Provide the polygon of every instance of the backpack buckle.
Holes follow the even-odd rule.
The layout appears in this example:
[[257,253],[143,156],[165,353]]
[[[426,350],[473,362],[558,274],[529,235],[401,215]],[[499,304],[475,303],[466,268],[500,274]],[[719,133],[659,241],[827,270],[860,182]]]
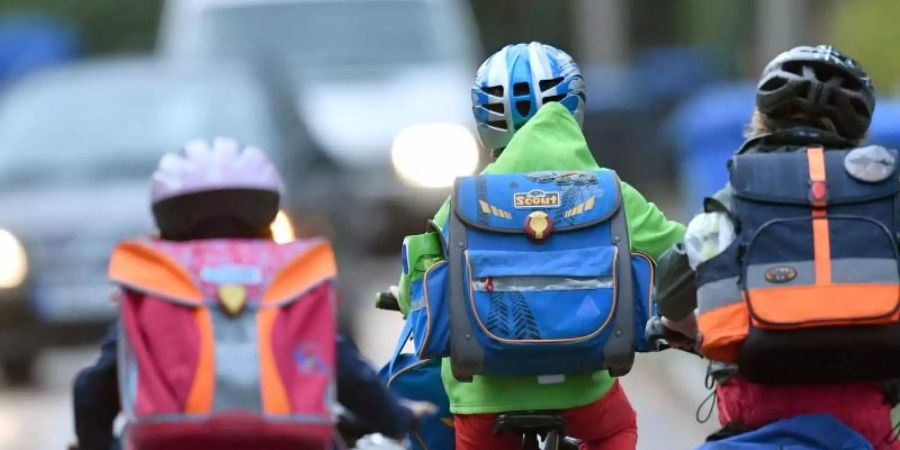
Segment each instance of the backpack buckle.
[[243,285],[235,284],[228,284],[219,286],[218,293],[219,301],[223,308],[229,316],[233,317],[239,315],[246,307],[247,294],[246,289]]
[[827,188],[824,180],[814,180],[810,182],[810,193],[809,195],[810,201],[813,207],[822,208],[827,206]]
[[535,242],[541,242],[550,236],[553,231],[553,220],[545,211],[534,211],[526,217],[524,229],[528,238]]

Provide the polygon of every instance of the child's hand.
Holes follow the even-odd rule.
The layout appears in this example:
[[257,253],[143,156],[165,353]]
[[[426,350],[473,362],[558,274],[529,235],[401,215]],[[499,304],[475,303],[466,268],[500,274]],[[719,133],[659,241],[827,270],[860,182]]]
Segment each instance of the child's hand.
[[690,314],[682,320],[677,321],[662,317],[661,322],[666,330],[666,340],[672,347],[684,350],[692,351],[696,345],[698,331],[696,318],[696,314]]
[[693,338],[697,335],[698,331],[697,323],[695,314],[690,314],[683,319],[677,321],[662,317],[661,320],[662,324],[667,328],[689,338]]

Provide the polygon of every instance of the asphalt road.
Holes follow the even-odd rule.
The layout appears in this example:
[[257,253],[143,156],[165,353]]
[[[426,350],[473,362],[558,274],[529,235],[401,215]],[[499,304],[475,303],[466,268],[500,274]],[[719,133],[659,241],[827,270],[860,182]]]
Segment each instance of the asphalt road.
[[[643,450],[674,450],[691,448],[701,442],[704,436],[715,429],[715,418],[705,425],[696,424],[693,413],[707,393],[703,387],[704,365],[698,358],[674,352],[639,356],[635,369],[623,381],[627,392],[638,413],[640,434],[639,448]],[[42,357],[38,364],[38,381],[34,386],[26,388],[0,387],[0,450],[60,450],[73,440],[70,387],[74,373],[94,357],[94,348],[52,349]],[[395,281],[397,267],[393,260],[367,259],[360,262],[342,261],[342,276],[347,285],[351,279],[356,288],[345,292],[344,298],[352,302],[345,307],[355,312],[356,338],[365,354],[378,363],[385,361],[392,348],[401,324],[399,314],[374,310],[371,306],[372,293]]]

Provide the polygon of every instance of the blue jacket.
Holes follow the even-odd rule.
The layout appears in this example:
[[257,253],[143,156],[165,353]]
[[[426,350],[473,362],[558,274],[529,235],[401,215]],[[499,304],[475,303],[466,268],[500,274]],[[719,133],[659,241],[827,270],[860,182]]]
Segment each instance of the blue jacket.
[[[110,450],[117,444],[113,434],[113,423],[120,410],[117,370],[117,351],[118,323],[113,323],[102,342],[100,357],[94,364],[81,370],[76,377],[74,384],[74,402],[75,426],[80,450]],[[360,420],[377,432],[390,436],[402,436],[414,427],[415,420],[411,412],[400,404],[398,398],[387,391],[378,375],[362,358],[354,343],[343,335],[337,335],[337,400]]]
[[872,450],[872,446],[865,438],[829,414],[810,414],[799,416],[789,419],[776,422],[753,431],[722,440],[704,444],[695,450],[778,450],[782,449],[801,450]]

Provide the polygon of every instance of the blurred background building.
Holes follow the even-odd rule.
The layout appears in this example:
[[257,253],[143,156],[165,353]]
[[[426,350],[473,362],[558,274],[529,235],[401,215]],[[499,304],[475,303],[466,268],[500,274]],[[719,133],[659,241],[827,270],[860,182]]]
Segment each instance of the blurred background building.
[[[399,329],[400,317],[372,309],[372,294],[395,282],[399,269],[396,254],[402,235],[419,232],[445,196],[454,176],[475,171],[487,161],[477,143],[469,110],[469,89],[478,63],[507,43],[538,40],[570,51],[584,71],[588,94],[584,131],[599,162],[614,169],[674,218],[687,219],[725,180],[724,162],[741,143],[741,133],[753,107],[754,80],[768,59],[797,43],[831,43],[858,59],[872,76],[880,96],[869,140],[895,147],[900,141],[900,63],[893,46],[900,41],[900,3],[893,0],[667,0],[78,0],[1,0],[0,5],[0,365],[6,382],[0,390],[0,449],[58,449],[72,438],[69,388],[74,372],[92,358],[92,345],[115,312],[105,280],[105,260],[116,240],[152,231],[146,182],[159,156],[192,138],[226,135],[263,147],[281,164],[289,190],[279,224],[280,234],[323,235],[337,239],[344,292],[341,321],[375,362],[384,361]],[[715,428],[715,417],[706,426],[695,423],[695,410],[706,395],[703,363],[694,357],[670,353],[643,357],[625,383],[640,415],[641,449],[686,449]]]

